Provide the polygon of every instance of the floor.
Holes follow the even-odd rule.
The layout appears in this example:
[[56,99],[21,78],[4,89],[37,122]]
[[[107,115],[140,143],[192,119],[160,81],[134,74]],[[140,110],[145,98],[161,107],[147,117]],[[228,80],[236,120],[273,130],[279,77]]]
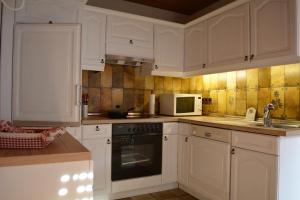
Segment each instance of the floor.
[[173,190],[162,191],[160,192],[147,194],[138,196],[121,199],[122,200],[197,200],[196,198],[188,194],[182,190],[178,189],[171,189]]

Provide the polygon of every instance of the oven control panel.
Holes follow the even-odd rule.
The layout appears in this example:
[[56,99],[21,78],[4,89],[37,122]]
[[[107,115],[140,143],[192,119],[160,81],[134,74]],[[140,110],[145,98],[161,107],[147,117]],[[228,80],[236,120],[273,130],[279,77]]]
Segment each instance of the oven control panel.
[[163,134],[162,133],[163,126],[162,123],[123,123],[121,124],[113,124],[112,127],[112,135],[119,135],[142,134],[159,133]]

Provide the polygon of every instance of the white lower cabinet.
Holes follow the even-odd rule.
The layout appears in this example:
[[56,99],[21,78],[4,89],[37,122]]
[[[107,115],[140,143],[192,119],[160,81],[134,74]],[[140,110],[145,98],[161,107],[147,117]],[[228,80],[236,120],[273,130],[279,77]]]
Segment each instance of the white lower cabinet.
[[231,200],[277,200],[277,156],[262,153],[238,148],[233,148],[232,162],[231,175]]
[[188,183],[188,176],[189,152],[189,136],[179,135],[178,138],[178,180],[179,184],[183,185],[183,186],[187,187]]
[[177,182],[177,154],[178,136],[176,135],[164,135],[163,138],[163,146],[162,165],[162,184],[172,183]]
[[[96,125],[94,126],[83,126],[83,145],[91,151],[94,168],[94,183],[93,187],[94,191],[94,199],[108,199],[111,192],[111,140],[111,125]],[[95,137],[92,132],[93,132],[93,127],[95,128],[95,132],[99,130],[99,136]],[[110,132],[104,133],[100,130],[106,130]],[[93,138],[88,138],[91,137]]]
[[190,157],[188,177],[188,187],[200,196],[204,198],[215,200],[229,200],[230,172],[230,144],[226,143],[203,138],[199,137],[192,136],[190,142]]

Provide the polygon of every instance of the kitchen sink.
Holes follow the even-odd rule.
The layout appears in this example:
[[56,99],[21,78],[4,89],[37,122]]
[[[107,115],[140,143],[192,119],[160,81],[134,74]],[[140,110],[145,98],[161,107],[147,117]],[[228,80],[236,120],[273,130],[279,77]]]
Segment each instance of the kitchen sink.
[[[280,128],[284,129],[295,128],[300,128],[300,125],[294,124],[272,124],[272,126],[268,128]],[[259,124],[256,124],[256,126],[264,127],[265,126],[261,123],[257,123]]]

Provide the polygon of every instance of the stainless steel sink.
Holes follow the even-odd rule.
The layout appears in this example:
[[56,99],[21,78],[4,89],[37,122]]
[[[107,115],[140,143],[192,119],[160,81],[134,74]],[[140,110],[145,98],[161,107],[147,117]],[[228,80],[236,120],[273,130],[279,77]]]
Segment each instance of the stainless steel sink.
[[[273,125],[269,128],[280,128],[284,129],[295,128],[300,128],[300,125],[294,124],[271,124]],[[261,123],[257,123],[259,124],[256,124],[256,126],[264,127],[265,126]]]

